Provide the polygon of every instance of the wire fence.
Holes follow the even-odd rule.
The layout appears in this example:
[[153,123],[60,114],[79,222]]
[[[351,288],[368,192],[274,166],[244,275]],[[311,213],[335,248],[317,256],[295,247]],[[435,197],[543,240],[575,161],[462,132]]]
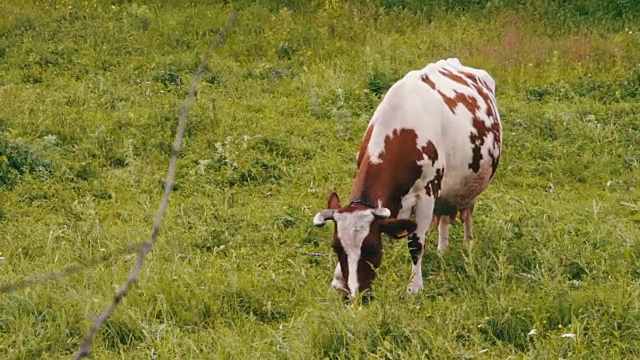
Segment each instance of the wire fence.
[[233,11],[215,39],[211,42],[196,71],[193,77],[187,99],[181,110],[176,136],[171,155],[167,178],[165,184],[164,195],[160,204],[150,238],[143,242],[141,248],[139,255],[126,282],[117,293],[111,302],[100,316],[96,318],[92,327],[82,343],[76,359],[81,359],[89,354],[92,342],[101,325],[108,319],[111,314],[126,295],[131,287],[136,281],[141,271],[144,260],[146,256],[152,248],[159,233],[164,214],[169,200],[177,166],[177,162],[180,148],[185,130],[190,107],[193,102],[199,81],[199,79],[214,50],[225,40],[226,33],[234,22],[237,16],[237,8],[234,7]]
[[34,286],[47,281],[63,278],[91,267],[97,265],[107,262],[119,256],[132,253],[134,251],[140,250],[143,242],[138,242],[138,243],[110,252],[93,257],[85,261],[76,263],[63,268],[62,269],[41,274],[28,278],[16,281],[11,283],[0,285],[0,294],[13,292],[21,289],[33,287]]
[[237,18],[238,10],[234,5],[232,12],[220,30],[216,38],[211,41],[193,76],[187,98],[180,112],[175,139],[170,157],[170,161],[164,191],[155,219],[150,237],[145,241],[133,244],[123,248],[70,265],[62,269],[38,275],[6,284],[0,285],[0,294],[12,292],[22,289],[31,287],[50,280],[63,278],[88,268],[108,261],[120,255],[129,254],[135,251],[140,251],[137,259],[126,281],[116,294],[111,302],[95,320],[90,330],[82,342],[75,359],[81,359],[89,355],[92,343],[101,326],[106,322],[111,314],[127,294],[132,285],[138,280],[145,258],[151,250],[160,232],[162,222],[169,200],[176,171],[179,152],[186,126],[188,114],[195,97],[200,77],[215,49],[225,40],[227,33]]

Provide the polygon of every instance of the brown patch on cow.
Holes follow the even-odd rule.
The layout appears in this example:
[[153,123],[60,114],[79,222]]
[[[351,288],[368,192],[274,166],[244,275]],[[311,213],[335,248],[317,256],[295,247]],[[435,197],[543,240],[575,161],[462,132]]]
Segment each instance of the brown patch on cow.
[[489,91],[489,87],[487,83],[483,80],[478,78],[477,75],[466,71],[460,71],[460,73],[470,80],[472,84],[473,85],[477,86],[479,85],[483,87]]
[[365,205],[361,204],[351,204],[344,206],[343,206],[335,212],[340,213],[350,213],[361,210],[366,210],[370,208]]
[[381,239],[378,221],[373,221],[371,224],[370,232],[365,238],[361,246],[361,253],[357,269],[358,275],[359,291],[362,293],[370,289],[376,274],[375,269],[379,268],[381,264],[383,254],[382,250],[383,246]]
[[455,107],[456,109],[458,103],[454,99],[449,97],[444,94],[439,90],[436,88],[436,84],[430,79],[428,75],[424,74],[421,78],[422,81],[429,86],[434,90],[437,91],[451,111],[455,113]]
[[445,103],[448,107],[452,113],[455,113],[455,109],[459,103],[455,98],[451,98],[445,95],[445,94],[438,90],[436,90],[440,95],[443,99]]
[[[358,199],[364,200],[375,206],[374,202],[380,199],[384,205],[391,211],[392,217],[396,217],[401,205],[401,199],[410,189],[422,173],[422,168],[417,162],[424,159],[425,155],[422,148],[417,145],[417,135],[414,130],[406,129],[396,130],[386,136],[384,150],[380,155],[381,162],[373,165],[369,160],[368,152],[366,148],[362,152],[364,156],[353,184],[350,196],[351,202]],[[427,144],[424,150],[428,150],[430,144]]]
[[[398,238],[398,233],[402,230],[413,233],[417,226],[412,220],[404,219],[384,219],[380,220],[374,220],[370,225],[369,234],[365,237],[361,246],[361,252],[357,270],[358,274],[359,291],[365,294],[371,289],[371,285],[376,276],[375,269],[379,268],[381,264],[383,255],[383,245],[381,235],[383,232],[393,237]],[[345,275],[343,270],[343,277],[348,280],[348,269]],[[342,270],[346,268],[341,266]],[[346,269],[349,268],[347,263]]]
[[435,174],[433,179],[428,182],[425,189],[428,196],[438,197],[441,189],[442,180],[444,176],[444,170],[443,168],[440,168],[436,169],[436,174]]
[[448,78],[455,82],[456,82],[464,86],[469,86],[468,82],[462,77],[454,73],[447,69],[444,69],[439,71],[443,76]]
[[[454,90],[454,97],[449,97],[437,88],[435,84],[427,75],[423,75],[422,80],[440,95],[443,100],[452,113],[455,114],[457,106],[461,104],[471,113],[475,114],[480,108],[476,98],[474,97]],[[444,73],[441,70],[441,73],[449,78],[466,86],[470,84],[461,77],[450,72]]]
[[357,164],[357,168],[359,168],[361,164],[367,150],[374,127],[373,124],[372,126],[368,127],[366,131],[362,142],[358,153]]
[[485,103],[487,108],[486,110],[486,114],[490,119],[495,120],[496,115],[497,111],[495,107],[495,103],[491,97],[490,93],[491,91],[489,86],[483,81],[478,80],[473,74],[464,73],[468,76],[473,76],[473,80],[472,84],[474,88]]
[[[488,127],[485,122],[476,116],[473,116],[473,125],[477,132],[478,133],[471,133],[469,137],[474,147],[473,150],[473,156],[472,161],[469,165],[470,169],[477,173],[480,169],[480,162],[482,159],[481,148],[484,144],[487,138],[489,133],[494,134],[495,141],[499,147],[500,141],[500,131],[498,122],[495,121]],[[497,160],[490,150],[489,155],[492,159],[493,173],[497,168]]]
[[455,95],[454,99],[458,104],[462,104],[470,113],[475,114],[480,108],[476,98],[472,96],[455,91]]
[[427,158],[431,160],[433,166],[438,159],[439,154],[435,146],[432,141],[429,140],[426,145],[421,148],[421,150],[427,157]]
[[[500,146],[501,140],[499,124],[496,118],[497,112],[494,107],[495,105],[488,92],[488,88],[480,85],[479,86],[477,77],[473,74],[463,72],[463,74],[471,79],[474,88],[485,103],[486,107],[486,114],[491,122],[491,126],[487,126],[486,123],[475,114],[473,117],[473,126],[476,130],[477,134],[471,133],[469,137],[472,144],[474,144],[472,161],[469,165],[470,169],[477,173],[480,168],[480,162],[482,159],[481,148],[484,144],[489,133],[493,134],[495,143]],[[495,155],[490,152],[489,156],[491,157],[493,172],[492,170],[491,178],[497,169],[498,161]]]
[[[477,173],[480,169],[480,163],[483,157],[481,150],[489,133],[493,134],[496,144],[500,147],[501,140],[499,124],[496,118],[497,112],[494,102],[489,94],[490,89],[487,83],[481,79],[475,74],[464,71],[460,71],[460,75],[454,73],[449,70],[440,70],[440,74],[458,83],[469,87],[476,91],[485,104],[486,114],[491,123],[490,127],[477,115],[480,108],[477,98],[454,90],[454,97],[448,96],[436,88],[436,84],[427,75],[423,75],[422,80],[440,95],[451,112],[455,114],[458,105],[463,105],[472,115],[473,126],[476,132],[469,135],[469,139],[473,145],[472,153],[472,160],[468,167]],[[491,178],[495,174],[499,161],[499,157],[491,152],[489,154],[491,160],[492,166],[492,170]]]
[[429,75],[424,74],[421,78],[422,81],[429,86],[434,90],[436,90],[436,86],[434,82],[427,76]]

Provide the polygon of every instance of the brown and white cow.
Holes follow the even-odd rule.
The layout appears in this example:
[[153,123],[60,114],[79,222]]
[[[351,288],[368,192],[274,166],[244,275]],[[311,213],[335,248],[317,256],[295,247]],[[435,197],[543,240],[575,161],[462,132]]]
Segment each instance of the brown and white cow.
[[[334,220],[333,247],[339,259],[331,286],[348,292],[351,296],[369,290],[382,258],[382,233],[398,239],[408,235],[408,243],[412,261],[412,277],[408,287],[409,293],[416,293],[423,288],[421,265],[426,233],[432,225],[439,225],[438,251],[444,251],[448,245],[448,227],[458,213],[464,225],[464,241],[472,240],[472,216],[476,197],[488,186],[496,171],[501,151],[501,123],[495,96],[495,81],[486,71],[462,65],[456,57],[432,63],[420,70],[410,71],[390,88],[373,114],[357,155],[357,171],[348,204],[343,205],[335,192],[328,197],[328,209],[318,212],[313,219],[314,225],[323,226],[327,220]],[[409,219],[413,213],[416,220]]]

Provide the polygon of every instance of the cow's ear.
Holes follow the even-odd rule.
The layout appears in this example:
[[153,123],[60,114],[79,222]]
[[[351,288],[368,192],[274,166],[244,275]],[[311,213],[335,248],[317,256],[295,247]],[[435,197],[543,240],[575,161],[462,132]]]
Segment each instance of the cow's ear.
[[331,192],[328,198],[328,209],[340,209],[341,207],[341,203],[338,194],[335,192]]
[[417,224],[414,220],[408,219],[403,219],[392,218],[380,220],[380,228],[382,232],[395,239],[400,239],[406,236],[417,229]]

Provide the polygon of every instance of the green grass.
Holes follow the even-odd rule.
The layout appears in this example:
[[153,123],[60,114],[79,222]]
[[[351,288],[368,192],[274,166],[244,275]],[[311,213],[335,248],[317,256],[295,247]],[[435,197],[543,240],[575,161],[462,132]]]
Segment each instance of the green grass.
[[[160,237],[134,288],[98,334],[93,347],[93,359],[285,358],[502,359],[582,359],[637,358],[640,354],[640,190],[640,45],[639,10],[633,2],[596,2],[584,0],[560,8],[545,0],[530,8],[517,1],[466,1],[457,11],[449,0],[424,8],[411,1],[320,1],[309,4],[291,2],[243,2],[237,22],[208,65],[191,112],[173,194]],[[194,5],[184,2],[145,3],[81,1],[35,2],[28,0],[0,4],[0,204],[0,283],[7,283],[121,248],[148,237],[161,196],[179,111],[198,60],[231,11],[231,6],[211,2]],[[346,307],[329,285],[336,260],[330,249],[330,228],[313,228],[311,220],[333,189],[346,198],[355,170],[354,156],[370,116],[385,90],[406,72],[452,55],[466,64],[487,69],[497,81],[499,107],[504,124],[504,152],[494,182],[480,199],[475,212],[476,243],[470,250],[461,246],[462,226],[453,226],[450,252],[437,255],[435,233],[430,233],[424,261],[425,290],[413,298],[405,293],[411,266],[405,241],[385,240],[385,256],[375,284],[376,300],[359,312]],[[65,278],[0,296],[0,358],[7,359],[71,358],[91,325],[93,316],[104,308],[128,274],[136,255],[129,255]],[[293,251],[294,247],[332,255],[312,258]]]

